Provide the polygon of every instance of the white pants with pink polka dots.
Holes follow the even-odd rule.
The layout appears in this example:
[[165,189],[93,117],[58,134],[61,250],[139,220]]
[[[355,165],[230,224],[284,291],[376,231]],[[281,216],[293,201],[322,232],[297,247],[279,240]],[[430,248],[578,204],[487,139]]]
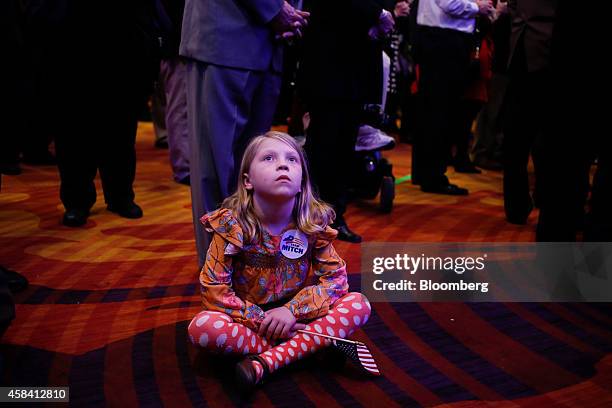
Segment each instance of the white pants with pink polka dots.
[[[193,318],[188,328],[189,337],[194,345],[198,345],[209,351],[216,353],[235,354],[258,354],[267,363],[269,371],[271,372],[313,353],[330,344],[330,340],[320,336],[298,333],[293,337],[275,346],[252,330],[239,323],[234,322],[227,314],[213,311],[202,311]],[[351,292],[335,302],[327,315],[308,322],[305,330],[315,333],[319,333],[342,338],[346,338],[368,321],[371,311],[371,307],[366,297],[356,292]]]

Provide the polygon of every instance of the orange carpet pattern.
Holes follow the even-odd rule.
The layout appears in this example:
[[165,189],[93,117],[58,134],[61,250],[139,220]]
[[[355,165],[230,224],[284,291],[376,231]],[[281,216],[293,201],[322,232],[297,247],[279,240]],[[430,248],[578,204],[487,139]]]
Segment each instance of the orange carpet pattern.
[[[1,349],[5,360],[2,384],[40,386],[70,385],[71,405],[78,406],[362,406],[612,406],[612,307],[608,304],[462,304],[452,303],[402,304],[375,303],[373,319],[355,336],[371,345],[384,377],[373,379],[364,378],[349,367],[336,371],[314,358],[273,377],[249,399],[239,397],[215,360],[202,355],[186,341],[186,324],[200,309],[189,188],[172,181],[166,150],[154,149],[152,125],[140,124],[137,142],[138,159],[135,193],[146,215],[140,220],[126,220],[106,211],[98,183],[98,201],[85,228],[73,229],[59,225],[64,210],[59,200],[57,168],[25,166],[23,175],[3,178],[0,200],[0,262],[28,277],[31,287],[16,296],[17,317],[3,337]],[[376,200],[355,202],[346,214],[351,226],[368,241],[397,242],[475,241],[490,242],[533,241],[536,213],[524,227],[504,222],[500,173],[484,171],[479,175],[450,175],[452,181],[470,189],[469,197],[453,197],[424,194],[409,182],[398,183],[392,214],[379,213]],[[360,245],[337,242],[337,250],[347,260],[352,288],[359,291]],[[410,174],[410,147],[402,144],[386,156],[392,161],[396,178]]]

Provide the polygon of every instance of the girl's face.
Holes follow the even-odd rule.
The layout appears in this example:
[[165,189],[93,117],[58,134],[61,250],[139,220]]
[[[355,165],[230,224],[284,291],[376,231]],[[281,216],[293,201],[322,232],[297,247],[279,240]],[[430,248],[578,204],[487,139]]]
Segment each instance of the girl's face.
[[254,194],[264,199],[276,201],[282,201],[292,199],[301,191],[302,173],[302,165],[299,154],[289,145],[279,140],[273,139],[267,139],[262,142],[250,166],[248,173],[244,175],[244,185],[247,190],[253,190]]

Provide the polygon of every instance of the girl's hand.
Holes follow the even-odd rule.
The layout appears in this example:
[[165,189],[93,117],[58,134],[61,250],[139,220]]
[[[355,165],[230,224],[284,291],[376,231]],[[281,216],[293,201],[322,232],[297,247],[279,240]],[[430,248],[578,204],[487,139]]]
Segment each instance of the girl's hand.
[[297,333],[298,330],[303,330],[306,328],[306,324],[300,323],[295,323],[290,332],[288,336],[288,338],[290,338],[294,337]]
[[271,340],[281,339],[285,339],[289,338],[291,333],[296,333],[293,329],[296,324],[296,319],[288,308],[283,306],[266,311],[264,320],[261,322],[258,334]]

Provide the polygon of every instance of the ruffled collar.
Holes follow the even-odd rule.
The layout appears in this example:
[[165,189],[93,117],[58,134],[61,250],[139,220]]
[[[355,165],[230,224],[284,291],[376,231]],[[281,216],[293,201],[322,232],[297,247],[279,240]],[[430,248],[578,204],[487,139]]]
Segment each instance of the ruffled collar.
[[200,220],[208,232],[215,232],[222,236],[226,240],[230,243],[239,248],[243,248],[243,242],[244,238],[242,228],[230,209],[221,208],[204,215]]
[[[238,221],[230,209],[222,208],[204,215],[200,220],[208,232],[214,232],[220,235],[231,244],[239,249],[243,249],[244,245],[244,238],[242,229]],[[275,245],[285,232],[291,229],[295,229],[297,225],[293,222],[285,227],[278,235],[273,235],[264,229],[262,236],[263,240],[262,244],[268,250],[273,250]],[[337,231],[328,226],[324,231],[320,233],[315,237],[310,237],[309,241],[315,240],[315,247],[322,246],[336,239]]]

